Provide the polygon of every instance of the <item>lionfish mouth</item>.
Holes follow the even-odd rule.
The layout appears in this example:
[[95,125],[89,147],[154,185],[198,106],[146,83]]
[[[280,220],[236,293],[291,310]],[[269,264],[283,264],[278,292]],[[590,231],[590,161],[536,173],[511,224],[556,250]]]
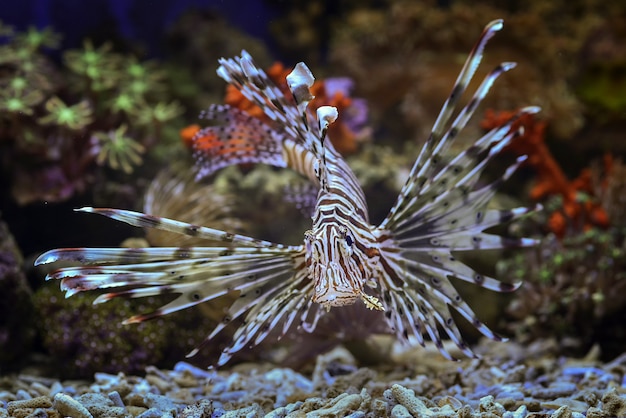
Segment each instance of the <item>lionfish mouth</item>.
[[338,307],[350,305],[354,304],[358,300],[358,296],[351,294],[340,295],[336,294],[327,294],[323,296],[319,297],[316,295],[313,296],[312,301],[321,305],[328,311],[333,307]]
[[379,299],[361,292],[355,296],[355,293],[345,294],[337,295],[339,294],[327,294],[321,297],[317,295],[313,295],[312,301],[315,303],[319,303],[327,312],[333,307],[340,307],[354,304],[359,299],[361,299],[367,308],[371,310],[378,310],[383,311],[385,310]]

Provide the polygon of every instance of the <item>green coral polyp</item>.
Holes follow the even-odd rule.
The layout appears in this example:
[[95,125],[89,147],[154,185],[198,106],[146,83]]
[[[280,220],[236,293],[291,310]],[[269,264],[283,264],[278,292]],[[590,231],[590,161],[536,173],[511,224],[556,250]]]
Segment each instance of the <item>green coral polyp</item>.
[[45,107],[49,114],[39,119],[39,122],[43,124],[54,124],[60,126],[66,127],[72,130],[79,130],[85,127],[92,122],[92,111],[88,102],[84,100],[72,106],[68,106],[59,98],[55,96],[48,100]]
[[17,98],[11,98],[7,100],[6,106],[9,111],[15,112],[24,111],[28,111],[23,101]]
[[61,38],[61,36],[50,28],[46,28],[42,30],[38,30],[33,27],[29,27],[26,33],[18,35],[16,40],[21,44],[32,50],[37,50],[41,48],[58,48]]
[[23,90],[28,86],[28,82],[27,81],[24,77],[18,77],[20,76],[13,78],[10,82],[10,88],[19,91]]
[[27,115],[33,115],[33,107],[40,103],[43,99],[42,93],[36,90],[28,92],[22,91],[15,91],[7,90],[0,93],[0,110],[4,110],[13,114],[17,113]]
[[115,130],[107,132],[97,132],[93,135],[98,141],[100,145],[100,150],[97,157],[98,164],[102,165],[106,165],[115,170],[120,169],[127,173],[132,173],[134,166],[142,164],[142,159],[141,154],[145,152],[145,147],[126,135],[127,125],[122,125]]
[[110,104],[111,108],[115,112],[123,112],[128,113],[132,111],[136,106],[136,101],[131,94],[122,93],[113,99]]
[[130,76],[137,79],[145,77],[148,75],[148,71],[147,71],[146,67],[136,62],[129,66],[127,71]]
[[133,94],[140,96],[142,96],[148,93],[150,86],[146,81],[137,79],[138,80],[134,80],[128,84],[127,89]]

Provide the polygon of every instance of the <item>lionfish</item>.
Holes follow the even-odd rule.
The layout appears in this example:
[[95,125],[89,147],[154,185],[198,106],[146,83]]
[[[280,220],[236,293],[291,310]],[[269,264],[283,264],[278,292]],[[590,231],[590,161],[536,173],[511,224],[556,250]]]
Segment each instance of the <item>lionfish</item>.
[[190,357],[233,321],[241,321],[228,347],[224,349],[217,363],[223,366],[235,352],[261,343],[274,329],[280,337],[296,327],[312,333],[321,317],[333,308],[359,303],[370,309],[381,311],[390,329],[403,343],[424,345],[428,336],[446,358],[454,359],[442,343],[442,330],[466,356],[475,357],[450,313],[454,308],[485,336],[495,340],[503,340],[477,318],[472,309],[456,291],[450,279],[458,279],[499,292],[514,291],[521,283],[505,283],[477,272],[453,256],[453,252],[525,247],[537,244],[532,238],[508,238],[484,232],[488,228],[508,222],[531,212],[529,208],[499,210],[486,208],[501,183],[508,179],[527,157],[518,157],[497,180],[483,186],[477,182],[486,165],[521,133],[511,125],[521,116],[539,111],[536,107],[524,107],[512,118],[455,154],[449,149],[497,78],[516,64],[504,62],[488,74],[465,106],[459,103],[481,60],[485,44],[504,25],[500,19],[488,24],[468,57],[392,209],[379,226],[370,224],[364,193],[351,169],[325,136],[329,126],[337,117],[336,107],[320,106],[315,115],[308,109],[314,77],[305,63],[298,63],[286,79],[293,97],[286,97],[255,64],[246,50],[238,58],[220,59],[217,74],[264,110],[268,123],[226,105],[212,105],[202,115],[213,123],[198,133],[195,142],[200,178],[230,164],[261,163],[293,169],[319,187],[311,229],[305,232],[302,245],[289,246],[214,229],[127,210],[85,207],[76,211],[99,214],[138,227],[153,228],[224,243],[220,246],[132,248],[70,248],[47,251],[36,260],[36,265],[71,259],[87,266],[61,268],[46,277],[59,280],[67,296],[94,289],[115,289],[96,298],[94,304],[120,297],[136,298],[165,294],[178,296],[155,312],[129,317],[124,324],[137,323],[234,293],[239,294],[216,327]]

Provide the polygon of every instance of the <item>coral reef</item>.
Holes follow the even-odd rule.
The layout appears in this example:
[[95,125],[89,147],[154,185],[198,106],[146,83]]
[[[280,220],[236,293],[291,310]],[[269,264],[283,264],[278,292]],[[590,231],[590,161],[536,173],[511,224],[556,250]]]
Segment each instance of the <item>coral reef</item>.
[[[522,129],[522,133],[507,149],[517,155],[529,155],[526,164],[537,174],[529,191],[529,197],[544,204],[545,210],[525,227],[545,230],[549,233],[537,248],[501,261],[498,266],[499,273],[512,275],[526,281],[507,310],[515,320],[509,327],[521,341],[555,336],[562,341],[570,339],[571,348],[585,350],[594,342],[601,344],[608,355],[615,354],[615,341],[623,341],[626,337],[620,330],[608,338],[603,331],[626,310],[626,301],[622,296],[625,289],[626,219],[623,214],[625,205],[623,196],[626,170],[620,161],[607,154],[603,159],[582,170],[577,178],[570,180],[545,142],[546,123],[530,115],[521,117],[511,129]],[[483,128],[490,129],[510,119],[514,112],[495,112],[488,110],[482,124]]]
[[587,231],[565,237],[561,240],[546,238],[538,248],[524,255],[519,255],[502,262],[498,266],[501,274],[508,272],[516,277],[523,277],[526,281],[507,310],[514,320],[509,326],[511,332],[515,333],[518,340],[525,341],[550,337],[555,337],[564,343],[563,350],[573,349],[577,352],[583,351],[594,343],[600,344],[606,357],[614,356],[621,352],[626,337],[621,326],[617,325],[626,310],[626,303],[623,296],[626,291],[626,242],[624,238],[626,231],[623,227],[619,229],[614,228],[604,231],[593,227]]
[[[619,318],[624,312],[626,240],[626,168],[619,158],[624,118],[624,5],[597,1],[497,2],[383,0],[334,4],[318,1],[294,2],[284,6],[290,10],[270,25],[282,59],[312,61],[326,77],[315,85],[317,100],[340,107],[342,119],[329,135],[341,153],[350,154],[350,164],[366,191],[373,221],[384,216],[408,173],[415,151],[414,138],[425,138],[459,66],[457,53],[465,53],[470,41],[466,36],[493,17],[504,17],[506,26],[486,60],[501,61],[503,48],[521,67],[507,75],[485,105],[495,108],[514,108],[524,102],[543,106],[541,120],[525,115],[519,123],[526,132],[509,150],[529,156],[530,198],[543,203],[547,210],[525,226],[539,233],[552,232],[537,249],[500,262],[500,274],[526,279],[508,311],[514,322],[508,327],[522,342],[556,336],[565,351],[572,337],[578,340],[578,353],[598,341],[605,356],[618,353],[626,338]],[[116,205],[108,196],[122,193],[130,204],[139,207],[137,191],[162,161],[172,162],[172,150],[186,157],[176,140],[179,127],[206,104],[223,100],[223,85],[214,74],[216,59],[246,49],[282,83],[286,68],[274,63],[266,47],[211,12],[195,12],[184,15],[167,34],[171,62],[159,63],[120,51],[119,44],[85,41],[82,47],[60,52],[60,35],[52,30],[29,28],[20,32],[0,23],[0,164],[2,177],[19,207],[35,202],[60,202],[91,188],[101,203]],[[220,316],[221,303],[204,308],[179,321],[149,322],[125,331],[118,324],[131,309],[123,304],[94,310],[77,295],[60,311],[61,295],[46,286],[37,292],[36,302],[45,347],[69,366],[69,374],[85,376],[95,371],[142,371],[147,364],[171,365],[205,336],[197,330],[210,328]],[[307,222],[288,200],[308,199],[296,176],[266,167],[232,167],[213,176],[211,185],[196,183],[189,168],[174,165],[149,183],[143,211],[281,242],[298,243]],[[263,346],[249,355],[305,368],[319,352],[343,344],[362,361],[379,362],[389,346],[378,346],[372,335],[387,331],[361,312],[344,311],[320,324],[315,334],[296,333],[272,352]],[[437,408],[436,413],[464,414],[457,401],[441,398],[437,405],[420,398],[417,382],[398,383],[364,393],[337,383],[327,399],[308,400],[298,395],[278,413],[353,414],[374,410],[399,416]],[[13,361],[32,342],[30,290],[20,270],[22,260],[13,243],[0,253],[0,289],[11,310],[0,323],[0,340],[13,342],[0,358],[3,366]],[[138,245],[174,246],[206,244],[150,230]],[[86,400],[66,397],[11,408],[42,408],[51,414]],[[363,104],[353,94],[367,98],[380,143],[369,143]],[[473,402],[473,412],[502,414],[497,405],[502,399]],[[156,409],[147,399],[123,397],[129,412]],[[619,395],[600,393],[588,414],[618,402]],[[189,403],[187,414],[225,412],[220,406]],[[255,109],[228,90],[224,101],[254,114]],[[511,114],[488,112],[484,126],[495,126]],[[582,150],[593,149],[605,158],[590,165]],[[189,149],[199,126],[190,126],[182,135]],[[273,408],[236,405],[258,415]],[[584,412],[574,401],[565,408]],[[562,140],[570,140],[568,147],[552,146]],[[212,322],[204,326],[191,325],[194,320]],[[333,78],[329,75],[346,74],[348,79]],[[0,238],[9,236],[2,224]],[[344,323],[337,333],[336,321]]]
[[63,66],[57,65],[47,54],[48,50],[57,48],[60,36],[49,29],[39,31],[32,28],[22,34],[7,26],[3,26],[0,53],[0,111],[0,146],[2,150],[2,173],[10,179],[13,198],[20,206],[37,201],[53,202],[66,200],[77,192],[82,192],[98,178],[99,165],[129,173],[142,162],[141,154],[165,137],[164,129],[172,129],[168,125],[183,112],[182,106],[173,99],[163,72],[154,62],[138,60],[135,56],[113,52],[111,44],[106,43],[97,47],[87,40],[81,49],[63,51]]
[[143,300],[137,305],[134,301],[109,304],[109,306],[95,306],[91,304],[93,298],[77,297],[66,300],[56,284],[52,283],[41,287],[35,292],[34,301],[39,332],[45,349],[52,355],[56,362],[61,362],[65,366],[54,371],[65,377],[87,377],[96,372],[116,373],[122,371],[129,373],[141,373],[147,365],[159,365],[170,367],[204,339],[206,327],[215,326],[197,310],[188,311],[172,320],[165,321],[157,320],[136,326],[123,326],[120,321],[130,316],[133,310],[138,308],[153,309],[158,307],[161,302],[155,299]]
[[619,324],[626,309],[626,301],[623,296],[626,289],[626,221],[624,215],[624,189],[626,185],[626,169],[620,161],[606,155],[602,164],[595,164],[574,182],[564,182],[572,187],[582,183],[586,198],[580,197],[582,190],[574,202],[579,211],[576,216],[570,216],[563,202],[565,197],[558,202],[547,223],[550,228],[554,213],[567,220],[567,228],[557,230],[560,234],[558,239],[554,236],[545,238],[539,247],[525,254],[521,254],[500,263],[499,268],[527,281],[507,311],[517,320],[510,329],[518,334],[518,339],[525,340],[555,336],[561,340],[576,339],[575,349],[585,349],[594,343],[600,344],[606,357],[621,353],[626,335]]

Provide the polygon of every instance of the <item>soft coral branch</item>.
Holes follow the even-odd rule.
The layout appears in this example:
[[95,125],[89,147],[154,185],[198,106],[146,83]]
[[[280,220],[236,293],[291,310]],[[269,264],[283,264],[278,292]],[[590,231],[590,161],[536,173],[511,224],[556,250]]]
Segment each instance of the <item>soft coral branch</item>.
[[[545,143],[545,133],[546,123],[536,119],[535,114],[525,114],[517,120],[511,129],[523,129],[523,133],[507,148],[518,155],[528,155],[527,163],[537,172],[537,181],[530,191],[530,198],[537,201],[544,200],[551,196],[560,196],[562,200],[562,210],[551,213],[548,222],[548,228],[560,238],[564,236],[571,221],[577,221],[582,220],[584,230],[593,226],[606,227],[610,224],[605,210],[597,201],[590,199],[580,199],[580,193],[584,192],[592,197],[595,193],[590,169],[584,169],[576,179],[569,180]],[[505,123],[514,116],[517,112],[498,112],[488,109],[481,124],[484,129],[492,129]],[[605,159],[606,171],[610,171],[609,159]]]

